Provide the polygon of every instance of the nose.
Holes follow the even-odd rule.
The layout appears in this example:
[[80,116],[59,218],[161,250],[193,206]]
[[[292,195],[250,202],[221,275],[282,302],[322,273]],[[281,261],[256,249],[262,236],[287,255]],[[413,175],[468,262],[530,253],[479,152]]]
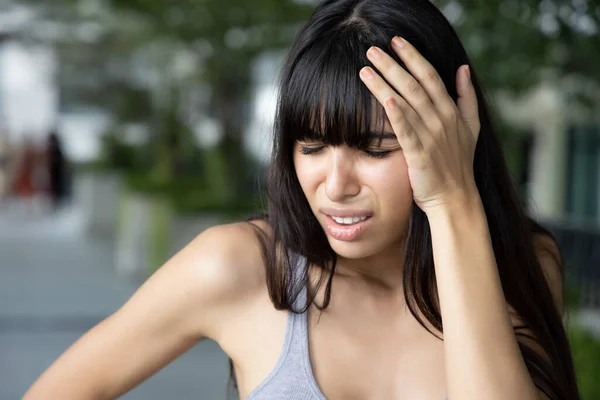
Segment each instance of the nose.
[[353,157],[353,150],[345,146],[341,147],[334,147],[330,153],[330,157],[326,182],[326,196],[333,202],[340,202],[358,194],[360,190],[360,185],[358,181],[355,169]]

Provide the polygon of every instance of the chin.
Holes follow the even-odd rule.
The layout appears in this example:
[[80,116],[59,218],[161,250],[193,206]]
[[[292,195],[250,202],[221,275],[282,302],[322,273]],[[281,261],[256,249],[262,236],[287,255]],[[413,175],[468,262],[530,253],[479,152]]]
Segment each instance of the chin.
[[336,254],[340,257],[348,259],[361,259],[369,257],[377,253],[378,251],[373,245],[363,240],[358,240],[349,242],[341,241],[328,237],[329,244]]
[[356,240],[350,241],[341,241],[327,235],[328,242],[333,250],[338,256],[343,258],[357,260],[369,258],[379,254],[400,252],[403,247],[406,234],[406,232],[398,231],[397,236],[391,237],[388,234],[383,237],[376,235],[365,235]]

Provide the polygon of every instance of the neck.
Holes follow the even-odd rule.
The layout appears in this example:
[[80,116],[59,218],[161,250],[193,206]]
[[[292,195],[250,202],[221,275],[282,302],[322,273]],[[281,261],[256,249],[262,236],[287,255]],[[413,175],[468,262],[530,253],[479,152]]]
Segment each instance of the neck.
[[357,289],[371,291],[375,294],[396,296],[403,293],[403,268],[402,263],[403,255],[402,246],[393,246],[392,250],[378,253],[361,259],[351,259],[338,256],[338,261],[336,267],[336,275],[334,279],[339,278],[344,280],[350,285],[355,286]]

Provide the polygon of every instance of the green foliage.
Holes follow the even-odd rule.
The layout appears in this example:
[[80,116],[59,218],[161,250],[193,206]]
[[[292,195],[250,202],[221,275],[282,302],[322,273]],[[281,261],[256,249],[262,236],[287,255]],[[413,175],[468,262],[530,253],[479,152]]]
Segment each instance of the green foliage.
[[211,190],[210,183],[205,181],[198,175],[178,175],[167,181],[157,179],[150,174],[141,172],[134,172],[126,174],[125,185],[130,191],[141,192],[165,199],[177,214],[191,214],[207,212],[216,212],[227,215],[242,215],[256,212],[260,207],[260,201],[254,194],[248,193],[229,201],[224,201],[218,192]]
[[152,209],[150,217],[152,222],[150,232],[149,231],[151,245],[149,258],[150,266],[150,273],[152,273],[167,261],[169,251],[168,246],[170,242],[169,237],[171,230],[172,212],[170,203],[158,196],[152,203]]
[[[61,66],[60,75],[62,107],[89,105],[100,107],[115,115],[119,122],[142,122],[152,126],[152,141],[147,148],[134,149],[117,140],[118,136],[107,139],[103,165],[122,170],[146,171],[154,181],[180,180],[180,168],[199,176],[214,202],[231,202],[242,195],[241,188],[248,184],[242,160],[244,156],[241,142],[251,87],[251,64],[257,55],[267,50],[282,49],[289,45],[298,26],[308,18],[317,2],[286,0],[189,0],[176,2],[163,0],[105,0],[86,2],[67,0],[44,2],[24,0],[44,11],[40,14],[67,27],[86,22],[101,27],[101,33],[91,42],[69,36],[56,41]],[[560,2],[553,0],[433,0],[456,28],[468,51],[479,77],[490,94],[501,89],[517,94],[536,84],[544,70],[553,70],[557,79],[570,75],[579,75],[599,84],[600,44],[597,33],[600,22],[600,5],[591,0]],[[212,88],[208,107],[202,111],[221,121],[225,138],[215,153],[194,159],[187,152],[195,147],[190,145],[190,122],[180,115],[179,104],[184,104],[186,89],[196,87],[201,83],[209,83]],[[513,175],[521,166],[519,134],[503,123],[498,130]],[[174,73],[177,57],[182,51],[197,57],[197,65],[183,78]],[[190,194],[176,197],[182,206],[193,208],[193,199],[200,198],[193,189]],[[159,79],[151,83],[140,83],[139,67]],[[82,3],[97,4],[98,12],[92,12]],[[596,35],[589,29],[596,24]]]
[[[597,33],[600,28],[600,7],[595,1],[587,0],[568,2],[541,0],[503,0],[469,1],[437,0],[435,4],[458,18],[454,23],[487,87],[491,89],[500,88],[511,90],[516,93],[528,88],[539,80],[541,70],[545,68],[554,69],[558,77],[568,74],[578,74],[600,83],[600,77],[596,67],[600,61],[600,42],[597,37]],[[596,34],[590,26],[596,24]]]
[[[567,277],[565,285],[564,303],[567,309],[574,310],[580,307],[581,301],[581,295],[582,295],[581,291],[580,286],[575,283]],[[573,269],[566,264],[565,268],[566,272]]]
[[569,342],[570,342],[577,378],[582,400],[595,400],[600,399],[600,380],[598,378],[600,371],[600,341],[591,334],[582,328],[575,326],[571,326],[568,332]]
[[128,171],[137,169],[141,163],[141,158],[143,157],[143,153],[136,146],[130,145],[124,142],[121,135],[116,131],[109,131],[101,138],[101,154],[97,165],[102,169],[121,171]]
[[[595,400],[600,399],[600,381],[597,376],[600,372],[600,338],[594,336],[584,328],[575,324],[570,324],[567,331],[577,378],[582,400]],[[580,306],[581,289],[575,284],[570,276],[567,276],[565,287],[565,307],[569,313],[576,313]],[[566,271],[572,270],[568,265],[564,267]]]
[[[170,40],[188,46],[190,50],[203,53],[206,64],[197,77],[212,82],[220,94],[227,76],[247,78],[247,68],[256,55],[267,49],[286,47],[290,42],[297,26],[308,18],[317,1],[310,3],[291,0],[191,0],[176,2],[157,0],[108,0],[100,2],[102,10],[98,15],[82,12],[81,2],[73,0],[61,0],[39,6],[52,18],[60,18],[65,24],[84,19],[101,25],[105,31],[92,46],[74,41],[62,41],[59,48],[68,49],[59,53],[69,61],[61,64],[61,71],[68,67],[67,77],[75,73],[94,78],[85,80],[87,89],[93,84],[96,88],[107,87],[102,80],[115,68],[106,68],[109,59],[127,65],[127,56],[149,43],[164,40]],[[542,69],[555,69],[557,78],[569,74],[577,74],[600,84],[600,78],[596,67],[600,62],[600,42],[597,38],[600,21],[600,6],[596,1],[586,0],[563,2],[548,0],[489,0],[483,1],[449,0],[435,0],[435,4],[447,15],[461,36],[486,87],[492,91],[499,88],[520,92],[538,81]],[[78,68],[83,62],[85,69]],[[211,49],[206,53],[206,44]],[[104,90],[109,94],[115,90]]]
[[[313,6],[290,0],[260,0],[256,1],[238,0],[189,0],[185,2],[170,2],[158,0],[109,0],[110,5],[116,9],[127,10],[147,17],[161,34],[177,37],[185,41],[191,42],[202,38],[209,40],[218,51],[222,48],[231,48],[228,43],[227,35],[233,27],[244,31],[249,35],[255,36],[257,40],[247,42],[250,48],[255,47],[260,49],[283,45],[290,40],[290,34],[285,35],[283,28],[307,19],[312,11]],[[243,51],[244,46],[233,46]],[[280,41],[283,33],[284,41]]]

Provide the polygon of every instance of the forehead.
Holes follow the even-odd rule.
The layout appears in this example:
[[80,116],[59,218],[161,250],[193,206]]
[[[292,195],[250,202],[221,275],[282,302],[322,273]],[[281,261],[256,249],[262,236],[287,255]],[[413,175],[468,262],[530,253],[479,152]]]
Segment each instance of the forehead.
[[354,136],[367,135],[371,135],[375,133],[393,132],[391,124],[385,110],[375,97],[371,96],[369,100],[369,106],[361,110],[354,110],[351,113],[346,110],[335,110],[333,114],[339,116],[346,116],[346,120],[341,120],[338,118],[332,121],[331,109],[328,110],[326,104],[321,105],[318,115],[312,115],[310,127],[311,135],[326,138],[331,136],[332,132],[337,132],[342,133],[346,140],[351,141]]

